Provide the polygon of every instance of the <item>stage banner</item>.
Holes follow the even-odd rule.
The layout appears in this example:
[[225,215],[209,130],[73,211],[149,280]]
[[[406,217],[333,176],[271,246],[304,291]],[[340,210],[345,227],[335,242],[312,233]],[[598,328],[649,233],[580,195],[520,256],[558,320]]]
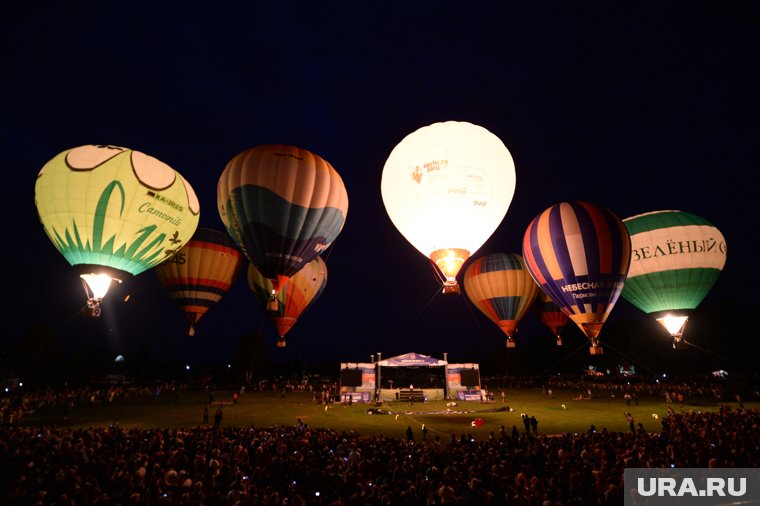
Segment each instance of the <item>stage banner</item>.
[[479,390],[459,390],[455,393],[457,394],[457,399],[461,401],[481,401],[481,394]]
[[477,393],[479,386],[479,381],[473,381],[472,378],[476,378],[479,371],[479,364],[473,363],[464,363],[462,364],[448,364],[447,371],[447,383],[448,389],[452,396],[456,394],[458,396],[458,391],[463,390],[469,390],[474,389]]
[[367,391],[373,393],[375,392],[376,385],[375,364],[371,363],[341,363],[341,372],[350,371],[355,372],[358,379],[358,381],[352,384],[341,384],[341,390],[346,391]]
[[350,398],[352,403],[371,403],[371,393],[364,391],[357,391],[353,392],[345,392],[341,393],[341,403],[348,403]]
[[362,376],[362,389],[368,389],[374,393],[376,382],[376,377],[374,364],[361,364]]

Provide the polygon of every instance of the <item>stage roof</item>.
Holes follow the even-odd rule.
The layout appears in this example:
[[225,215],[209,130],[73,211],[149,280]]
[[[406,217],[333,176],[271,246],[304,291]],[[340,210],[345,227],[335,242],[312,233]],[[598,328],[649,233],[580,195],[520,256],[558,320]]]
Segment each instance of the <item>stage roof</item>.
[[417,366],[428,367],[445,366],[448,362],[428,356],[412,352],[387,359],[379,361],[378,364],[383,367],[410,367]]

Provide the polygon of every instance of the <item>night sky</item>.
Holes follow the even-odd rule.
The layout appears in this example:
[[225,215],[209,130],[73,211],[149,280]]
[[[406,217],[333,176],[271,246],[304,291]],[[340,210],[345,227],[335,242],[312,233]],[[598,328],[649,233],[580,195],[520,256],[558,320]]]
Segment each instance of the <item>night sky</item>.
[[[728,244],[728,262],[719,280],[686,328],[698,348],[679,354],[670,348],[670,339],[650,318],[621,298],[601,334],[608,362],[634,361],[642,370],[661,371],[664,362],[696,367],[753,367],[758,319],[755,225],[760,105],[760,41],[756,13],[748,2],[357,2],[172,2],[23,2],[6,11],[0,22],[3,103],[0,124],[6,179],[3,185],[5,310],[1,344],[11,347],[36,325],[51,327],[66,349],[93,342],[108,356],[130,356],[147,347],[154,362],[227,362],[244,331],[264,332],[271,361],[296,364],[366,361],[378,351],[385,357],[413,351],[460,361],[497,361],[505,371],[553,371],[556,364],[591,363],[581,333],[568,326],[566,347],[555,349],[550,333],[532,313],[525,317],[512,356],[505,355],[503,334],[462,296],[443,296],[429,261],[399,234],[385,212],[380,193],[381,169],[394,146],[413,130],[438,121],[468,121],[487,128],[503,141],[516,161],[516,193],[502,225],[474,256],[497,252],[521,252],[521,239],[530,220],[549,206],[565,200],[585,200],[605,206],[622,218],[653,210],[678,209],[704,216],[722,231]],[[274,142],[306,148],[328,160],[342,176],[349,195],[348,221],[334,245],[325,254],[329,278],[323,295],[290,332],[286,350],[275,349],[275,333],[243,278],[200,322],[195,337],[186,336],[186,320],[150,270],[130,280],[114,292],[99,321],[78,316],[85,299],[78,277],[45,235],[34,206],[34,183],[39,169],[60,151],[86,144],[112,144],[142,151],[169,164],[191,183],[201,202],[200,226],[224,230],[216,208],[216,182],[229,159],[247,148]]]

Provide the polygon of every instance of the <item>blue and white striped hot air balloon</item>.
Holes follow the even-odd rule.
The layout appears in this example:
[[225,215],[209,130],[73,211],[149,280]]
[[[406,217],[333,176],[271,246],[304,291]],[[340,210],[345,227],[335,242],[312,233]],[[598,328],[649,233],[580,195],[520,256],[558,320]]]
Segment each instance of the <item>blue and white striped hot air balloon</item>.
[[630,266],[631,246],[630,236],[620,218],[604,207],[581,201],[559,203],[550,207],[536,217],[527,228],[523,241],[523,254],[528,270],[539,285],[584,333],[591,342],[591,354],[603,353],[597,336],[620,295]]

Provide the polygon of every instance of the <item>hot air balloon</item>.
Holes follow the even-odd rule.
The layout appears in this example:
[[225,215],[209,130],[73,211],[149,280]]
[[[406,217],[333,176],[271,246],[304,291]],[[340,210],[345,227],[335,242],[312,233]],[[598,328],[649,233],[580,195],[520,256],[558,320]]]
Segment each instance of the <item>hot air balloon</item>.
[[456,277],[465,261],[478,250],[502,222],[513,197],[516,179],[514,165],[511,155],[500,139],[484,128],[467,122],[448,121],[423,127],[405,137],[392,151],[384,166],[381,183],[382,198],[389,217],[401,234],[417,249],[437,266],[444,278],[443,293],[460,293]]
[[318,256],[295,274],[281,287],[276,296],[279,303],[276,310],[269,309],[269,304],[273,287],[271,279],[265,277],[254,265],[249,264],[248,271],[248,280],[249,286],[260,303],[267,308],[267,314],[277,330],[279,338],[277,343],[277,347],[286,347],[285,336],[291,329],[301,315],[317,300],[324,290],[327,282],[327,269],[324,260]]
[[561,334],[562,331],[569,321],[568,317],[554,301],[547,294],[540,290],[534,305],[535,311],[541,322],[549,328],[556,337],[556,343],[559,347],[563,345]]
[[180,306],[190,322],[188,335],[194,335],[196,325],[202,316],[228,292],[232,284],[242,272],[243,257],[227,234],[209,228],[198,228],[188,243],[169,259],[160,264],[154,269],[159,280],[166,289],[170,297]]
[[528,270],[539,285],[584,333],[589,338],[591,345],[590,354],[603,354],[598,337],[604,323],[620,295],[630,265],[630,239],[627,231],[621,220],[606,208],[586,202],[576,201],[555,204],[533,219],[526,231],[523,241],[523,253]]
[[230,235],[251,262],[273,284],[269,302],[276,311],[276,295],[288,279],[313,260],[335,240],[344,226],[348,207],[347,193],[341,177],[328,162],[307,150],[285,145],[265,145],[248,149],[237,155],[228,163],[219,180],[217,197],[219,213]]
[[464,272],[464,289],[469,300],[507,335],[507,348],[515,347],[514,335],[520,321],[532,305],[540,289],[526,269],[522,255],[497,253],[477,258]]
[[683,331],[689,316],[698,306],[716,282],[726,262],[727,250],[725,239],[719,230],[702,217],[686,212],[674,210],[664,210],[642,214],[625,219],[624,223],[631,237],[632,252],[631,267],[621,295],[626,300],[646,313],[651,314],[666,328],[672,337],[674,347],[683,340]]
[[114,280],[119,281],[153,267],[172,255],[188,241],[196,229],[199,218],[199,202],[192,188],[184,178],[165,163],[140,152],[125,148],[105,145],[86,145],[66,150],[46,163],[38,174],[35,189],[35,201],[40,220],[48,236],[58,250],[80,274],[87,296],[90,315],[100,316],[100,303]]

